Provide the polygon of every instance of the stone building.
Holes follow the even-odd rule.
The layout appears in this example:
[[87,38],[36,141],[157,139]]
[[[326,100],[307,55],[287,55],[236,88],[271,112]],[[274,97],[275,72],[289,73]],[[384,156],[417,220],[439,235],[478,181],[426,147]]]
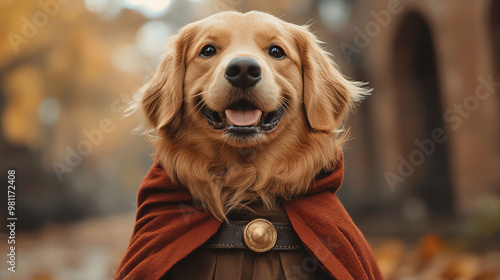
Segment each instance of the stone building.
[[[352,17],[347,27],[333,35],[342,40],[333,43],[333,49],[342,67],[351,68],[354,77],[367,80],[374,89],[373,94],[364,103],[352,121],[355,138],[348,152],[349,172],[346,181],[355,189],[360,185],[366,191],[373,193],[376,202],[386,202],[390,209],[412,216],[424,214],[428,217],[463,217],[474,215],[485,201],[493,197],[498,201],[500,191],[500,1],[494,0],[465,1],[447,0],[438,1],[428,0],[377,0],[373,1],[358,1],[353,8]],[[347,196],[355,199],[355,191],[351,191]]]

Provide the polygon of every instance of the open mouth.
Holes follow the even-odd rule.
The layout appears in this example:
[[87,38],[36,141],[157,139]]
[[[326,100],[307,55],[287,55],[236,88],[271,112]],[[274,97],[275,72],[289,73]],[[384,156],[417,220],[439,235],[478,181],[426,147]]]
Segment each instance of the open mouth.
[[280,108],[270,112],[264,112],[259,109],[253,104],[245,100],[241,100],[235,103],[234,103],[224,110],[224,112],[218,112],[211,109],[205,105],[203,107],[203,114],[211,128],[218,130],[222,130],[225,129],[227,133],[234,134],[238,136],[248,136],[262,132],[268,132],[274,130],[281,119],[284,110]]

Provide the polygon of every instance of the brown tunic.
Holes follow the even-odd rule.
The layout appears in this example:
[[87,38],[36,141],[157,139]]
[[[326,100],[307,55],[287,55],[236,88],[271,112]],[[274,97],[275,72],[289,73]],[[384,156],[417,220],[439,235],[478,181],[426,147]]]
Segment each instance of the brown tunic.
[[[303,279],[314,280],[333,279],[326,274],[313,257],[304,249],[289,251],[276,251],[272,250],[264,253],[258,253],[245,249],[224,249],[199,247],[185,258],[172,267],[162,280],[281,280],[285,279],[288,280]],[[228,214],[228,219],[236,221],[248,221],[258,218],[263,218],[272,222],[283,223],[290,223],[285,211],[280,207],[270,209],[266,209],[262,206],[255,206],[251,208],[256,212],[246,211],[240,211],[237,213]]]

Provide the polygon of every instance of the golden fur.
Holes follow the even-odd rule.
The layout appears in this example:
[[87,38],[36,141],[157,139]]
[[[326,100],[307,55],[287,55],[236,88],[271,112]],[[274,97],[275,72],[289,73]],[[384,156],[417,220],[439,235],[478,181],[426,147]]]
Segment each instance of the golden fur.
[[[243,207],[251,202],[260,201],[269,207],[280,199],[287,199],[305,192],[316,174],[323,169],[328,170],[338,157],[341,145],[344,139],[339,128],[346,114],[367,91],[360,83],[349,81],[340,73],[328,54],[321,48],[317,39],[306,27],[285,22],[271,15],[260,12],[239,13],[235,12],[222,12],[185,26],[177,34],[170,38],[166,53],[156,74],[140,93],[132,106],[143,111],[148,121],[148,129],[156,131],[152,140],[156,148],[155,156],[172,179],[187,187],[195,199],[215,217],[223,221],[229,211]],[[231,59],[242,56],[252,57],[258,61],[262,69],[262,80],[252,90],[251,100],[262,111],[269,112],[282,106],[285,112],[278,126],[271,132],[263,132],[252,138],[239,139],[211,128],[199,110],[203,103],[216,111],[222,111],[233,102],[232,87],[224,78],[224,69]],[[278,60],[270,57],[266,50],[273,44],[278,45],[286,52],[286,59]],[[211,44],[217,47],[217,55],[207,59],[199,56],[200,51],[205,44]]]

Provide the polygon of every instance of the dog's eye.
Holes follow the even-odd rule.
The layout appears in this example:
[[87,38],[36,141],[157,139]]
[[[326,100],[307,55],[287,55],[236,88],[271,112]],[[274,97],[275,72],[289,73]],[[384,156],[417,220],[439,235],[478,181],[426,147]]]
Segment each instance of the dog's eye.
[[200,53],[201,56],[205,58],[207,58],[215,55],[217,52],[215,47],[211,45],[207,45],[203,47]]
[[278,46],[274,45],[275,46],[270,47],[268,51],[269,55],[277,59],[281,59],[285,57],[285,54],[282,48]]

